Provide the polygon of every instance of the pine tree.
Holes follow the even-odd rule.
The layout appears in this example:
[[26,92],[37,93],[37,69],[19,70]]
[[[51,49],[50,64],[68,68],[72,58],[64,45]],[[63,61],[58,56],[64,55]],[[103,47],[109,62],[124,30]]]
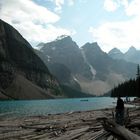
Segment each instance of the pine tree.
[[137,68],[137,73],[136,76],[137,74],[137,79],[140,78],[140,67],[138,63]]
[[136,92],[138,97],[140,97],[140,68],[139,63],[137,67],[137,72],[136,85]]
[[111,96],[113,97],[117,97],[119,95],[125,97],[125,96],[129,96],[132,97],[130,96],[134,97],[135,96],[140,97],[140,67],[138,64],[137,68],[137,72],[136,76],[137,75],[136,79],[131,79],[128,81],[126,81],[120,84],[116,87],[113,89],[112,88]]

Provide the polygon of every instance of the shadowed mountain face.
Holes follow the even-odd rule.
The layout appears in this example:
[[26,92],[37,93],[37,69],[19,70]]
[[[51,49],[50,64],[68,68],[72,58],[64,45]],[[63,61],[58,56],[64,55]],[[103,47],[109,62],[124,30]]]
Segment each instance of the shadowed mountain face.
[[100,48],[97,43],[89,43],[85,44],[82,48],[84,52],[89,63],[95,68],[97,72],[96,74],[96,78],[100,79],[101,80],[105,80],[111,72],[118,74],[121,74],[127,78],[133,77],[134,76],[135,68],[136,70],[135,64],[126,62],[125,61],[115,60],[111,59],[108,55],[107,53],[103,52]]
[[108,55],[114,59],[122,59],[126,61],[138,64],[140,64],[140,50],[136,50],[136,47],[135,49],[132,45],[132,47],[130,47],[126,53],[122,53],[119,49],[115,48],[111,50],[108,54]]
[[[49,69],[58,79],[63,85],[68,85],[73,88],[75,84],[71,84],[73,83],[77,83],[80,87],[79,89],[75,86],[78,90],[81,89],[81,91],[92,94],[100,95],[108,91],[116,85],[121,82],[131,77],[134,77],[136,69],[136,65],[135,64],[124,62],[126,61],[115,60],[109,57],[108,54],[104,53],[100,48],[97,43],[88,43],[83,46],[84,47],[79,48],[75,42],[68,36],[67,37],[61,38],[49,43],[44,44],[39,53],[39,55],[47,65]],[[76,81],[71,83],[70,81]],[[57,69],[56,66],[56,62],[57,64]]]
[[96,78],[100,79],[101,80],[105,80],[107,76],[108,75],[110,70],[110,66],[112,62],[112,59],[109,58],[106,53],[103,52],[100,48],[97,43],[86,43],[83,47],[82,45],[82,49],[86,57],[87,61],[91,64],[93,68],[95,68],[97,73],[96,74]]
[[66,86],[67,84],[67,86],[71,85],[71,87],[73,87],[75,89],[79,89],[80,91],[80,86],[79,85],[76,81],[72,75],[72,74],[68,68],[64,65],[59,63],[55,63],[51,64],[48,64],[48,66],[50,70],[53,74],[54,76],[58,78],[58,80],[61,84]]
[[48,57],[47,60],[49,64],[49,62],[54,63],[59,63],[64,65],[72,72],[75,77],[82,76],[88,78],[86,79],[90,79],[92,75],[92,74],[89,67],[85,62],[83,58],[82,54],[79,48],[75,42],[73,41],[72,41],[71,37],[67,36],[63,38],[59,40],[59,39],[49,43],[47,43],[41,48],[41,52],[46,56]]
[[57,79],[60,83],[65,92],[65,95],[68,97],[83,97],[92,96],[85,93],[81,92],[81,88],[78,81],[79,77],[88,79],[89,80],[91,79],[92,75],[90,68],[86,62],[85,62],[81,52],[79,48],[75,42],[73,42],[71,38],[67,36],[63,38],[55,40],[54,42],[46,43],[42,48],[40,52],[36,50],[36,52],[42,59],[46,64],[51,72]]
[[[1,20],[0,21],[0,88],[1,94],[4,94],[5,98],[20,99],[38,99],[53,98],[55,93],[56,93],[55,90],[60,91],[59,86],[57,82],[50,73],[47,68],[42,61],[34,52],[34,51],[30,45],[13,27]],[[1,95],[0,98],[2,97]]]

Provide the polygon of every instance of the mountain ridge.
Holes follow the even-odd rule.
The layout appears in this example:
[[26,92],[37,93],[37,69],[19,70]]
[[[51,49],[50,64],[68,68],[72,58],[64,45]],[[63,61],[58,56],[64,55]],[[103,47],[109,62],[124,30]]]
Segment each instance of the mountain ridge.
[[35,54],[34,50],[28,42],[23,38],[19,32],[10,25],[4,21],[0,20],[0,72],[0,84],[1,94],[4,93],[5,97],[6,95],[8,100],[10,96],[12,99],[41,99],[54,98],[55,96],[54,92],[56,89],[59,90],[59,86],[57,82],[41,59]]
[[128,62],[137,63],[135,64],[140,64],[140,50],[138,50],[134,47],[132,46],[126,51],[128,52],[122,53],[118,48],[118,51],[115,51],[117,50],[113,48],[113,49],[109,51],[108,55],[114,59],[122,59]]
[[[92,94],[93,95],[97,94],[99,95],[110,90],[114,85],[112,83],[117,84],[133,76],[134,76],[135,66],[136,68],[135,64],[123,61],[115,60],[108,56],[108,54],[102,51],[100,47],[97,42],[89,43],[87,43],[81,47],[80,47],[69,37],[64,38],[62,39],[57,40],[47,43],[46,42],[43,48],[42,46],[41,53],[45,56],[42,60],[46,61],[46,64],[49,68],[49,63],[53,64],[54,62],[59,63],[64,65],[68,68],[70,72],[76,79],[81,88],[81,91]],[[56,72],[56,77],[60,74]],[[71,60],[71,63],[66,62]],[[47,57],[47,56],[49,56],[49,62]],[[130,69],[129,71],[126,69]]]

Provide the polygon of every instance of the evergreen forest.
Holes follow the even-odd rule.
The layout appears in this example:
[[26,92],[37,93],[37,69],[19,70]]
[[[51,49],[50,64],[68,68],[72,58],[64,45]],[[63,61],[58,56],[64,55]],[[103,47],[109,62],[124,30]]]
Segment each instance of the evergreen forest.
[[124,97],[128,96],[129,97],[140,97],[140,67],[138,64],[137,68],[137,72],[136,76],[137,75],[135,79],[131,79],[127,81],[123,82],[125,83],[120,84],[116,87],[113,89],[112,89],[111,93],[111,97],[117,97],[119,96]]

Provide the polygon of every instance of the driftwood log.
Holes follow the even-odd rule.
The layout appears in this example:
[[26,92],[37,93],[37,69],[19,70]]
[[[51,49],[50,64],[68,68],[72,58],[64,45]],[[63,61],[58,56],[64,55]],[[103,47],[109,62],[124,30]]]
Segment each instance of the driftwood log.
[[105,130],[111,132],[116,135],[117,135],[125,140],[140,140],[140,136],[137,135],[127,129],[126,128],[115,123],[114,121],[110,120],[104,118],[103,121],[103,125]]
[[135,127],[140,128],[140,120],[136,120],[138,121],[131,123],[126,127],[131,128]]
[[[103,110],[92,111],[74,112],[43,116],[35,116],[15,117],[11,117],[9,111],[8,116],[10,117],[6,117],[7,113],[3,114],[0,114],[0,140],[129,140],[138,140],[140,135],[140,131],[139,126],[140,115],[139,114],[140,110],[136,109],[131,109],[129,115],[130,113],[130,120],[128,124],[127,123],[127,128],[130,129],[129,131],[122,127],[109,121],[109,120],[113,119],[111,114],[112,110],[113,109],[105,109]],[[100,122],[98,118],[102,118],[100,120]]]

